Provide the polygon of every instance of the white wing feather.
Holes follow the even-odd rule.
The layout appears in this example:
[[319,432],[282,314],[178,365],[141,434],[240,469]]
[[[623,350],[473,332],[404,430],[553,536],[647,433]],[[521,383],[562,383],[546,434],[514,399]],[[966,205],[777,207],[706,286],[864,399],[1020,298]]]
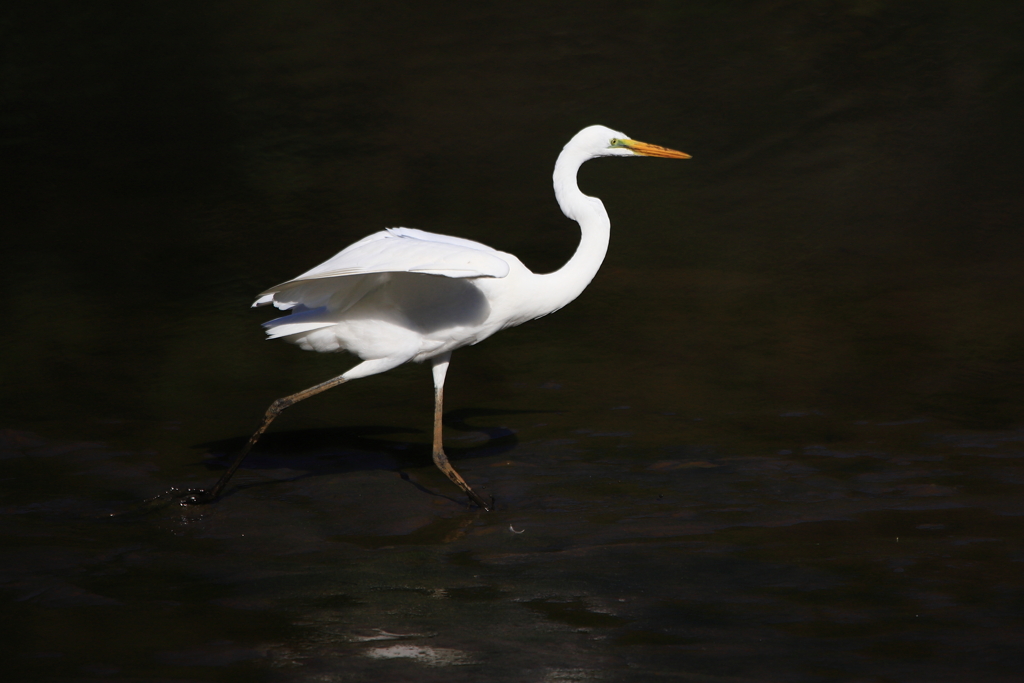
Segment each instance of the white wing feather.
[[295,278],[271,288],[260,294],[253,306],[273,304],[280,309],[328,307],[333,310],[344,310],[389,279],[386,273],[405,272],[454,278],[503,278],[509,273],[509,265],[497,250],[475,241],[406,228],[391,228],[368,236],[344,249],[333,257]]

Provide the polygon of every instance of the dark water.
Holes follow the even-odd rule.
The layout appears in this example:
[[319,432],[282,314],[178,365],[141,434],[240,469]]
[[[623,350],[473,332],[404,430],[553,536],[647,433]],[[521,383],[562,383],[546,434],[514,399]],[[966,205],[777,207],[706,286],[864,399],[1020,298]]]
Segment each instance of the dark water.
[[[0,598],[5,681],[899,681],[1020,680],[1024,655],[1024,131],[1024,13],[1015,3],[861,2],[475,4],[462,6],[314,2],[36,3],[0,9],[2,264],[7,332],[0,340]],[[220,503],[195,509],[146,501],[172,487],[209,486],[273,399],[341,373],[352,361],[263,341],[252,297],[381,226],[404,225],[477,239],[517,254],[538,272],[559,267],[579,236],[552,200],[550,170],[560,148],[577,129],[595,122],[693,154],[691,162],[597,160],[582,169],[581,188],[604,199],[614,224],[610,256],[591,288],[565,311],[455,353],[446,391],[448,452],[465,478],[498,503],[493,514],[471,511],[429,460],[430,376],[420,365],[352,383],[294,408],[276,423]]]

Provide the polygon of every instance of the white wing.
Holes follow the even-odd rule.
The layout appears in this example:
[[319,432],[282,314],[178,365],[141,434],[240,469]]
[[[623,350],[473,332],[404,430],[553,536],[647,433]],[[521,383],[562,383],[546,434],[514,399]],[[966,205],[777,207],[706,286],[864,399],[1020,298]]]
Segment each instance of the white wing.
[[349,246],[330,259],[289,282],[349,275],[388,272],[416,272],[457,278],[474,277],[505,277],[510,267],[493,248],[474,241],[405,228],[392,228],[371,235]]
[[388,280],[387,273],[406,272],[455,278],[504,277],[509,273],[509,265],[497,250],[474,241],[407,228],[392,228],[371,235],[351,245],[331,258],[294,279],[271,288],[260,294],[254,306],[273,304],[280,309],[309,309],[327,306],[334,311],[345,310],[368,293]]

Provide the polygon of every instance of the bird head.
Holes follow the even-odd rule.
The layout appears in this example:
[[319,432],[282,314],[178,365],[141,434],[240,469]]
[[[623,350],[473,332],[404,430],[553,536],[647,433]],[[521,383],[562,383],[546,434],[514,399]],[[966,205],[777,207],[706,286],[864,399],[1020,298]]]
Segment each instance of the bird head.
[[566,146],[566,150],[574,148],[593,157],[608,156],[641,156],[682,159],[692,158],[688,154],[660,146],[642,142],[631,139],[625,134],[603,126],[595,125],[583,129],[572,138]]

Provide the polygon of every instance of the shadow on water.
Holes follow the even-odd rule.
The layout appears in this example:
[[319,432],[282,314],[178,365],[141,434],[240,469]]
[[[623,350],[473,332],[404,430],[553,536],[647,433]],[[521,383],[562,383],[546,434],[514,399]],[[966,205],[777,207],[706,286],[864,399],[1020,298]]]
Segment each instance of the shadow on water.
[[[355,427],[311,429],[272,432],[262,437],[258,445],[246,458],[242,468],[264,470],[277,469],[302,470],[300,477],[366,470],[397,471],[404,467],[421,466],[432,462],[430,443],[423,443],[423,431],[404,428],[383,426],[359,426]],[[445,413],[444,426],[449,430],[446,439],[446,452],[453,462],[498,456],[515,448],[520,441],[514,431],[504,427],[480,424],[480,419],[512,415],[542,415],[552,412],[537,410],[509,410],[466,408]],[[247,441],[249,437],[238,437],[199,444],[195,447],[210,454],[202,464],[210,470],[224,470]],[[390,438],[402,434],[416,434],[421,437],[416,443]],[[467,438],[477,442],[468,446],[456,445]],[[452,430],[466,434],[463,438],[452,434]]]

